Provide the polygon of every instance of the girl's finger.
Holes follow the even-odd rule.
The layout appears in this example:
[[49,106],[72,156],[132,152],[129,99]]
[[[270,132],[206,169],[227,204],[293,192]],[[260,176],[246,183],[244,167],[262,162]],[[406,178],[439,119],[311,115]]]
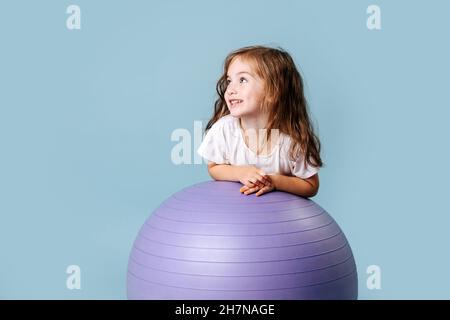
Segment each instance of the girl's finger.
[[251,191],[255,188],[250,188],[245,191],[244,192],[245,195],[247,195],[251,193]]
[[259,188],[261,188],[265,186],[265,183],[263,181],[259,180],[258,180],[256,184]]
[[265,188],[263,188],[259,190],[256,194],[256,196],[259,196],[263,194]]
[[261,186],[259,187],[263,188],[269,185],[270,185],[270,181],[265,180],[261,180]]
[[254,177],[253,179],[252,177],[250,181],[253,183],[254,186],[263,187],[264,185],[259,179],[259,177]]
[[262,178],[262,179],[266,180],[267,175],[263,170],[262,172],[261,170],[260,175]]
[[245,185],[246,187],[251,188],[255,186],[254,183],[253,184],[250,180],[246,182]]
[[260,178],[261,183],[265,186],[271,182],[263,176],[263,177]]
[[247,186],[244,186],[240,188],[240,191],[241,193],[244,192],[249,189]]
[[251,188],[244,192],[244,194],[248,195],[255,192],[259,190],[259,188],[257,187],[253,187],[255,188]]
[[255,176],[256,181],[259,181],[260,183],[265,184],[266,177],[265,179],[264,175],[261,175],[257,173]]
[[270,189],[271,188],[267,186],[259,190],[256,194],[256,196],[259,196],[269,191]]

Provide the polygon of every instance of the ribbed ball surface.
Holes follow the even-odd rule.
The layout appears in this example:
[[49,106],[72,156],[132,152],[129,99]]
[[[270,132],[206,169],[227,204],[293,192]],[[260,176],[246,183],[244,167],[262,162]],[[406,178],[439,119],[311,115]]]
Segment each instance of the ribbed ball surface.
[[276,191],[257,197],[253,195],[245,196],[238,191],[242,184],[232,182],[208,181],[184,189],[170,197],[157,208],[142,227],[134,243],[128,265],[127,287],[129,299],[181,299],[186,300],[205,299],[256,299],[357,299],[357,272],[351,249],[344,234],[330,215],[313,201],[287,193]]

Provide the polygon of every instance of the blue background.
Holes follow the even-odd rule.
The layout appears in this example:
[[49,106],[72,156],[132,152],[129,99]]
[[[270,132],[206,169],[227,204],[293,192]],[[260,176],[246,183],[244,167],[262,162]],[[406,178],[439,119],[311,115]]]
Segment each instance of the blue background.
[[[450,155],[447,139],[450,135],[448,95],[450,66],[449,23],[450,2],[446,1],[293,1],[80,1],[1,1],[0,10],[0,299],[126,299],[126,269],[131,246],[142,223],[162,201],[181,188],[209,178],[205,165],[173,165],[170,155],[176,143],[169,138],[176,128],[186,128],[193,134],[193,122],[209,120],[215,98],[215,84],[221,73],[224,58],[229,52],[242,46],[258,44],[280,46],[288,50],[297,62],[306,83],[306,93],[322,144],[325,166],[320,173],[321,187],[315,200],[337,220],[352,245],[359,272],[359,296],[363,299],[450,299],[450,280],[448,187]],[[372,4],[380,5],[382,29],[371,31],[366,27],[367,7]],[[381,290],[368,290],[366,268],[373,264],[379,265],[382,273]],[[68,290],[66,268],[73,263],[81,267],[81,290]],[[81,7],[81,30],[68,30],[66,9],[72,3]]]

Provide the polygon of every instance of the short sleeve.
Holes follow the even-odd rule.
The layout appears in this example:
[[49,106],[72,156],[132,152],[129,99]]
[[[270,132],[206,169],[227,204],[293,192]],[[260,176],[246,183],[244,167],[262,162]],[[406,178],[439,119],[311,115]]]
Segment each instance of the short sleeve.
[[302,156],[295,161],[291,161],[290,159],[290,164],[291,170],[293,175],[303,179],[306,179],[311,177],[317,173],[319,172],[319,167],[315,167],[310,165],[309,164],[305,166],[304,159]]
[[227,156],[226,147],[226,141],[223,129],[223,126],[219,125],[219,123],[215,123],[207,132],[200,146],[197,151],[198,154],[207,160],[213,162],[217,164],[229,164],[229,160]]

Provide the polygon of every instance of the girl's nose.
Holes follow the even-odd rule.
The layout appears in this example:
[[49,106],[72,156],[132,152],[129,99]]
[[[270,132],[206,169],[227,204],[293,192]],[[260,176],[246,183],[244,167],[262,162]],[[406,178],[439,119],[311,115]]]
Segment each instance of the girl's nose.
[[232,84],[229,84],[226,90],[226,91],[230,96],[232,93],[235,94],[237,93],[236,90]]

